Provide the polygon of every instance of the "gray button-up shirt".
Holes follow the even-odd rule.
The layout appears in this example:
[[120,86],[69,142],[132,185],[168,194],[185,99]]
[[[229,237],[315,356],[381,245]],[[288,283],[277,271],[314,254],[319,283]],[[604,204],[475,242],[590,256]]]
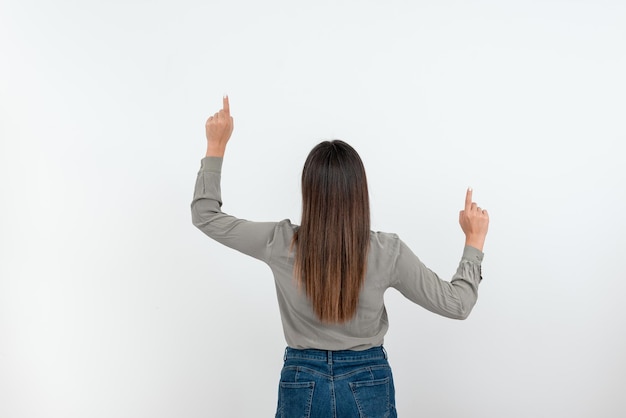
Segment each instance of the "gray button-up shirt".
[[360,295],[355,317],[345,324],[327,325],[317,319],[303,290],[298,288],[293,275],[294,254],[290,249],[293,233],[299,227],[288,220],[277,222],[252,222],[223,213],[220,187],[222,158],[208,156],[202,160],[191,205],[193,224],[212,239],[264,262],[272,268],[285,338],[290,347],[299,349],[348,350],[363,350],[383,344],[384,336],[388,329],[388,320],[383,297],[387,288],[392,287],[417,304],[435,313],[454,319],[466,319],[476,302],[478,287],[481,280],[481,264],[484,253],[470,246],[465,247],[457,270],[451,281],[442,280],[435,273],[428,269],[396,234],[371,231],[366,277]]

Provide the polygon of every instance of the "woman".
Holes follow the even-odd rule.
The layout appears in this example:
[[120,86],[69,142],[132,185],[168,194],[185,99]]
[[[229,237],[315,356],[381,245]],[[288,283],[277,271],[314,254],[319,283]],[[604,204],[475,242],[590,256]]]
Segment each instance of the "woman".
[[228,98],[224,96],[222,109],[206,121],[207,152],[197,178],[192,208],[193,223],[205,234],[223,244],[267,263],[273,272],[287,347],[279,387],[277,417],[327,418],[332,417],[396,417],[393,378],[382,343],[389,325],[382,295],[391,286],[414,302],[431,311],[450,318],[465,319],[474,306],[481,277],[482,250],[489,223],[488,213],[472,202],[472,191],[468,188],[464,209],[460,211],[459,221],[466,238],[463,254],[456,273],[450,282],[442,280],[425,266],[395,234],[370,231],[368,191],[364,168],[358,154],[347,144],[338,140],[319,143],[308,156],[302,174],[302,194],[303,204],[301,226],[292,225],[289,220],[273,223],[259,223],[236,218],[221,212],[220,174],[225,148],[233,130]]

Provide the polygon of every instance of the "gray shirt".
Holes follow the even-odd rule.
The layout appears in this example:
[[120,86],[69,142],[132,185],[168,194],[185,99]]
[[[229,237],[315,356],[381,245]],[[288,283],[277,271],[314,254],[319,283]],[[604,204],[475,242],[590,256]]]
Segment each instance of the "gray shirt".
[[466,319],[477,300],[477,291],[481,278],[481,264],[484,253],[473,247],[465,246],[457,271],[450,282],[440,279],[435,273],[428,269],[396,234],[371,231],[366,276],[360,295],[355,317],[346,324],[324,325],[317,319],[303,290],[298,288],[293,275],[294,255],[290,248],[292,237],[298,227],[287,220],[276,222],[252,222],[223,213],[220,187],[222,158],[206,157],[201,162],[191,206],[193,223],[204,233],[222,244],[265,262],[273,273],[284,333],[288,345],[293,348],[302,349],[312,348],[327,350],[363,350],[383,344],[384,335],[388,329],[388,320],[383,298],[385,290],[392,286],[413,302],[437,314],[456,319]]

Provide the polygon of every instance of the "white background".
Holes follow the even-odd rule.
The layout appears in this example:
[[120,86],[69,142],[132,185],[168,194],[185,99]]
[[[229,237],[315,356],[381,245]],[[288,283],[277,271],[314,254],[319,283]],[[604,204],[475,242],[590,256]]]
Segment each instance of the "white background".
[[473,186],[475,200],[491,214],[479,301],[468,321],[453,321],[433,315],[391,291],[386,294],[391,326],[385,342],[396,379],[398,411],[401,417],[626,417],[626,266],[626,172],[623,147],[626,134],[626,3],[620,0],[540,1],[262,1],[0,1],[0,417],[45,417],[273,417],[284,343],[271,274],[265,265],[212,242],[191,226],[189,205],[204,146],[204,119],[220,108],[222,93],[229,93],[236,126],[223,168],[224,211],[253,220],[300,219],[299,175],[306,154],[321,139],[342,138],[362,155],[369,176],[374,229],[398,233],[430,268],[449,280],[460,258],[464,239],[457,222],[466,186]]

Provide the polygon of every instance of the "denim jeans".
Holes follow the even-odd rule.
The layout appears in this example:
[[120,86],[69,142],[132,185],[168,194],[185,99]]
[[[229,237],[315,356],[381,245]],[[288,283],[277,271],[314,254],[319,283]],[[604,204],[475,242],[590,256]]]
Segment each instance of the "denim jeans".
[[397,418],[395,406],[395,393],[392,374],[385,349],[381,346],[362,351],[329,351],[309,349],[301,350],[286,348],[284,365],[281,374],[276,418]]

